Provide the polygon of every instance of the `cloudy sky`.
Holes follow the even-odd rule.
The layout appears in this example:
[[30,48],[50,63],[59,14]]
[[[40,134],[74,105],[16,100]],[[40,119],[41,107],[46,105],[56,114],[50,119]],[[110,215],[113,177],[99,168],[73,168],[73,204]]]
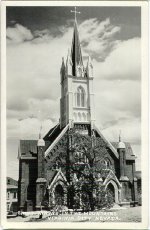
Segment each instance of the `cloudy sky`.
[[[19,139],[37,139],[39,133],[41,122],[43,125],[42,135],[58,122],[59,118],[60,78],[60,69],[62,57],[66,58],[68,50],[71,46],[73,31],[73,24],[74,16],[70,11],[74,9],[71,7],[7,7],[7,163],[7,175],[18,179],[18,161],[17,159]],[[140,58],[141,32],[141,14],[140,7],[78,7],[78,10],[82,13],[77,16],[79,33],[84,60],[90,54],[93,60],[95,89],[96,123],[106,138],[112,141],[117,141],[119,130],[122,131],[122,140],[131,142],[134,152],[137,157],[137,169],[140,169],[141,133],[141,62]]]

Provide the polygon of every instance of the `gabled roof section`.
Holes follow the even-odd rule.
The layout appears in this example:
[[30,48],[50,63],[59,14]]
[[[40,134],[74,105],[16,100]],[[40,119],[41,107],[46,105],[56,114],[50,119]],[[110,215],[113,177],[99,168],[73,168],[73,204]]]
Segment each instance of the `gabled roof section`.
[[115,156],[117,158],[119,158],[118,152],[117,151],[114,147],[103,135],[95,125],[95,129],[100,137],[103,139],[105,143],[107,143],[108,146],[112,152]]
[[[119,158],[118,151],[117,153],[118,142],[109,142],[103,135],[96,126],[95,129],[99,135],[108,145],[108,146],[117,158]],[[124,142],[126,151],[126,160],[135,160],[136,157],[135,156],[131,147],[131,144],[128,142]]]
[[106,169],[106,177],[104,181],[103,185],[107,185],[112,181],[116,182],[116,183],[120,189],[122,186],[115,174],[111,169]]
[[47,149],[45,152],[45,158],[55,146],[59,141],[60,139],[61,141],[61,139],[68,129],[69,128],[69,124],[63,128],[59,134],[54,140],[51,144]]
[[77,23],[75,20],[74,25],[74,30],[73,35],[72,46],[71,50],[72,64],[72,72],[73,76],[76,76],[76,68],[78,65],[83,66],[83,63],[81,50],[79,38],[79,35],[77,27]]
[[45,142],[48,142],[48,144],[47,144],[45,149],[47,149],[53,142],[58,136],[61,132],[62,130],[62,128],[60,128],[60,124],[58,122],[58,124],[48,131],[48,132],[43,138]]
[[49,138],[53,138],[51,137],[56,135],[54,135],[57,131],[57,134],[61,131],[60,128],[59,122],[58,124],[49,130],[47,134],[43,137],[44,141],[49,140],[51,139]]
[[33,154],[37,154],[37,140],[20,140],[19,153],[20,156],[24,156],[28,157],[26,156],[31,157],[32,155]]
[[18,186],[18,181],[10,177],[7,177],[7,184],[12,185]]
[[[37,144],[38,140],[20,140],[19,151],[18,157],[23,157],[28,158],[37,157]],[[45,141],[45,149],[47,149],[49,145],[49,141]]]
[[51,189],[54,184],[58,182],[57,181],[61,180],[62,181],[66,183],[67,184],[68,184],[67,180],[65,176],[61,170],[61,167],[59,170],[53,173],[53,177],[52,178],[48,178],[48,180],[49,184],[48,189]]

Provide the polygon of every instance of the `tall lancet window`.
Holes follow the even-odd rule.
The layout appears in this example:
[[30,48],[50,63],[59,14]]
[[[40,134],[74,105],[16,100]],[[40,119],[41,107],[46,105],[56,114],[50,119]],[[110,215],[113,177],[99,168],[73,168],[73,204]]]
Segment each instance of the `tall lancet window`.
[[84,90],[80,85],[77,90],[77,106],[80,107],[85,107],[85,91]]

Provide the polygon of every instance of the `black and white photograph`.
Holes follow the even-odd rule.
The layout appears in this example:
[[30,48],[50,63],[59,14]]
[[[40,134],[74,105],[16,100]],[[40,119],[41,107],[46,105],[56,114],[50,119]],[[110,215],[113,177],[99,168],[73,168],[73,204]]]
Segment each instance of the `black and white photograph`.
[[22,2],[7,4],[6,0],[5,13],[5,31],[3,35],[6,42],[6,54],[5,82],[5,89],[6,143],[6,153],[2,152],[5,156],[6,164],[5,181],[5,212],[6,222],[11,226],[21,223],[26,224],[30,223],[30,228],[36,223],[45,226],[49,223],[49,228],[58,223],[61,229],[66,223],[79,224],[97,224],[101,228],[100,224],[111,224],[108,227],[115,223],[133,224],[142,224],[142,209],[146,211],[143,193],[147,191],[142,186],[146,179],[143,167],[143,154],[147,160],[147,147],[142,146],[144,142],[142,137],[144,118],[143,89],[142,82],[147,82],[147,74],[143,75],[143,40],[145,35],[142,28],[143,14],[142,3],[119,5],[111,3],[103,4],[95,2],[59,2],[44,4],[30,1],[26,4]]

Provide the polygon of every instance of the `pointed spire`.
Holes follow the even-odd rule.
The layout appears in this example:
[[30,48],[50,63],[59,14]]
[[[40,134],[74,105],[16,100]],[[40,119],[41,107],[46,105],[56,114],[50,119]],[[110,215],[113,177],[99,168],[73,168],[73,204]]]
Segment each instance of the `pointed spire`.
[[68,53],[66,63],[66,74],[68,75],[72,75],[72,62],[70,52],[70,51],[68,48]]
[[93,68],[92,61],[90,56],[88,56],[87,67],[86,66],[87,77],[93,77]]
[[62,57],[62,64],[61,69],[64,69],[65,68],[64,57]]
[[72,61],[72,72],[73,76],[77,76],[77,67],[79,66],[83,68],[83,63],[81,50],[79,38],[79,35],[77,27],[77,23],[75,20],[74,25],[74,30],[73,34],[72,47],[71,51]]
[[62,57],[62,63],[60,72],[61,76],[61,80],[62,82],[65,77],[65,72],[66,70],[64,61],[64,57]]

